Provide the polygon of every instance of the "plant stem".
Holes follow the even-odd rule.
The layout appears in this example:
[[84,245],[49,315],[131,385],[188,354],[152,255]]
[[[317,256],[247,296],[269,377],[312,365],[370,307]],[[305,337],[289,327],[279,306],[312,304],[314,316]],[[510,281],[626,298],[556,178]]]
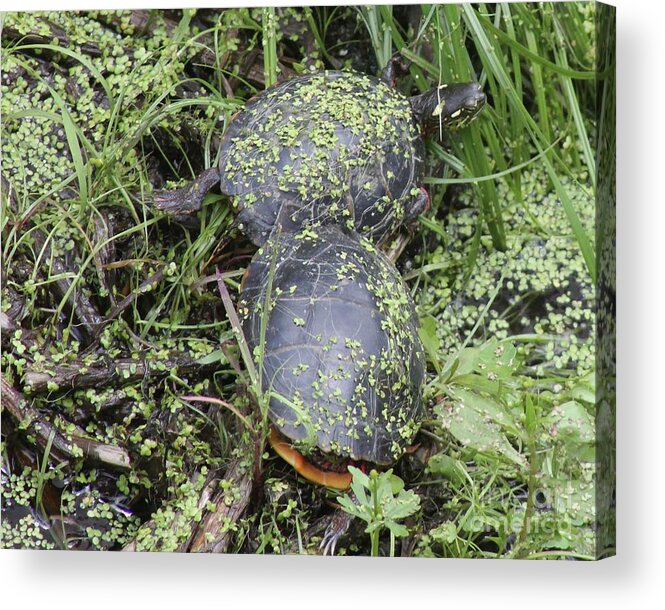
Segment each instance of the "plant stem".
[[274,7],[264,7],[262,15],[264,66],[264,75],[266,89],[276,83],[277,79],[277,51],[276,24],[277,20]]

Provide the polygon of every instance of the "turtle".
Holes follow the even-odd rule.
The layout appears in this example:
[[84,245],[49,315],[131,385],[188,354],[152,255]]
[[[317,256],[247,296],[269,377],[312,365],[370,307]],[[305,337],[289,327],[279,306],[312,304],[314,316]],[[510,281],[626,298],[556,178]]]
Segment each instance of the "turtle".
[[376,243],[381,243],[402,224],[414,219],[428,207],[429,197],[423,185],[425,151],[423,132],[436,126],[452,129],[464,126],[477,115],[485,103],[486,97],[478,83],[453,83],[440,85],[425,93],[407,98],[394,87],[394,65],[392,61],[382,78],[349,71],[326,71],[300,75],[268,88],[248,101],[244,108],[234,115],[223,135],[218,166],[205,171],[192,183],[174,191],[161,191],[152,198],[157,209],[177,214],[192,213],[200,209],[204,195],[219,183],[222,193],[232,197],[238,227],[259,247],[265,242],[276,224],[286,231],[296,231],[308,224],[343,223]]
[[272,425],[269,439],[272,447],[309,481],[340,491],[349,487],[351,479],[347,466],[384,468],[396,462],[412,443],[424,414],[423,385],[426,368],[425,355],[418,331],[418,319],[412,298],[394,264],[372,242],[349,229],[332,224],[289,232],[278,231],[256,252],[242,279],[238,308],[244,337],[256,359],[263,393],[268,399],[268,416]]

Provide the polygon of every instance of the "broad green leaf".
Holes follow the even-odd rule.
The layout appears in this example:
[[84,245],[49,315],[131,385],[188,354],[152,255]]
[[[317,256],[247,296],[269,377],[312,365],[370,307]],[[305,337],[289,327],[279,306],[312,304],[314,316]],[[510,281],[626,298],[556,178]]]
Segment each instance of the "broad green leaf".
[[420,498],[411,490],[409,490],[390,500],[384,511],[385,520],[391,520],[402,519],[417,512],[420,506]]
[[593,419],[582,404],[575,401],[568,401],[555,407],[546,419],[550,429],[554,431],[558,440],[564,444],[570,454],[580,461],[585,462],[593,462],[595,457],[595,427]]
[[521,426],[517,424],[512,416],[503,405],[491,398],[483,396],[475,392],[461,388],[455,388],[451,395],[458,401],[462,402],[468,409],[472,409],[481,415],[497,424],[506,431],[516,436],[520,436],[522,432]]
[[479,409],[473,408],[476,403],[472,400],[469,404],[462,402],[455,403],[451,402],[443,403],[434,409],[438,416],[441,424],[449,430],[451,434],[465,446],[476,451],[503,457],[522,468],[526,468],[527,464],[525,459],[511,444],[497,423]]
[[583,405],[575,401],[568,401],[554,408],[549,418],[557,427],[558,434],[566,434],[583,442],[595,443],[595,428],[593,420]]
[[459,363],[453,381],[457,381],[457,377],[476,373],[495,380],[505,379],[511,376],[519,364],[517,357],[517,351],[514,345],[506,341],[502,342],[492,339],[480,347],[465,348],[458,356]]
[[572,390],[572,397],[576,400],[593,405],[596,403],[595,373],[590,373],[590,374],[582,378],[579,383],[574,386]]

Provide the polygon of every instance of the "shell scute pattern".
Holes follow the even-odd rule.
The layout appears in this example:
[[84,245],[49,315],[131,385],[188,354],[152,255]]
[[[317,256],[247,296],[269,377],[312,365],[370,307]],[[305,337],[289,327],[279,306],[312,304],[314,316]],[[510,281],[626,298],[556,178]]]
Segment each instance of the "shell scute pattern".
[[398,459],[417,431],[423,409],[421,387],[425,372],[424,352],[419,339],[415,308],[397,271],[387,258],[357,234],[327,225],[297,234],[280,234],[272,238],[252,260],[244,281],[239,305],[245,335],[252,349],[258,345],[264,323],[265,340],[262,368],[264,391],[271,391],[270,416],[277,428],[305,451],[313,445],[338,456],[388,465]]

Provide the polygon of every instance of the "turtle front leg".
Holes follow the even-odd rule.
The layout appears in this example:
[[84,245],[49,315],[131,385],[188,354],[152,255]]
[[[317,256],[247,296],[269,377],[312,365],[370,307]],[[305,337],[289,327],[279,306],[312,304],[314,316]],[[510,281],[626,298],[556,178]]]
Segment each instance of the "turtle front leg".
[[340,539],[347,531],[353,519],[351,515],[338,508],[333,514],[331,520],[326,529],[322,540],[319,546],[319,548],[324,556],[327,555],[334,556],[337,544]]
[[404,220],[404,224],[408,226],[416,220],[418,216],[425,213],[430,208],[430,198],[427,189],[423,186],[421,186],[418,193],[413,200],[406,212]]
[[217,167],[206,170],[201,174],[191,183],[179,189],[170,191],[164,190],[157,193],[152,197],[152,205],[158,209],[173,215],[184,214],[191,214],[200,210],[202,206],[202,201],[205,196],[220,180],[219,171]]
[[[430,205],[430,198],[428,192],[423,185],[414,199],[412,199],[406,210],[403,225],[408,230],[413,226],[419,215],[425,213],[428,209]],[[385,253],[394,264],[401,255],[410,240],[409,236],[402,231],[391,243],[389,247],[385,248]]]

